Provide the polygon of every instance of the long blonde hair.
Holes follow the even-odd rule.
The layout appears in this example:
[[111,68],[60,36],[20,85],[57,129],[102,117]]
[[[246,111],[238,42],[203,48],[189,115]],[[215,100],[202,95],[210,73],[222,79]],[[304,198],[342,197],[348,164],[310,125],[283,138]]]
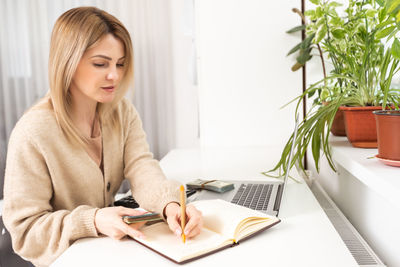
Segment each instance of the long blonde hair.
[[87,137],[83,136],[73,123],[70,116],[71,112],[71,96],[69,90],[73,76],[82,57],[85,51],[93,46],[106,34],[111,34],[123,43],[125,55],[124,66],[124,75],[116,91],[116,95],[111,103],[98,103],[97,109],[102,124],[110,122],[116,131],[121,131],[121,126],[117,114],[116,108],[117,104],[123,97],[133,79],[133,52],[131,39],[129,33],[120,21],[110,14],[95,7],[77,7],[69,10],[62,14],[57,20],[54,26],[51,38],[49,60],[49,73],[50,95],[54,111],[59,125],[66,136],[75,143],[85,146],[87,143]]

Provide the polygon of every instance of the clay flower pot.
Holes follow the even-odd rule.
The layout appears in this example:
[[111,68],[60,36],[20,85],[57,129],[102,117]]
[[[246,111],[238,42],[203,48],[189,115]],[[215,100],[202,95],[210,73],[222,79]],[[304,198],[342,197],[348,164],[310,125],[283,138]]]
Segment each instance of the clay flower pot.
[[338,109],[335,115],[331,128],[331,133],[336,136],[346,136],[345,126],[344,119],[344,114],[343,110],[339,109]]
[[378,141],[378,157],[382,159],[390,160],[395,161],[400,161],[400,110],[382,110],[373,112],[376,120],[377,133]]
[[383,107],[376,106],[354,107],[348,107],[342,106],[338,109],[344,110],[344,117],[346,133],[348,139],[354,147],[365,148],[377,148],[377,136],[376,125],[372,111],[379,110]]
[[[338,109],[335,115],[330,131],[333,135],[338,136],[346,136],[345,126],[344,119],[344,115],[343,110],[339,109]],[[321,103],[325,106],[326,106],[330,103],[325,101],[324,101]]]

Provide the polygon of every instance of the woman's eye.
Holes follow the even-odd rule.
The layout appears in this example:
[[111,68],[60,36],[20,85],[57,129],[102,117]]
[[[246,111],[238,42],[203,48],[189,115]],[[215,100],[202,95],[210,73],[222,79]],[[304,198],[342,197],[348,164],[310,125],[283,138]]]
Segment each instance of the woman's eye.
[[124,67],[124,63],[119,63],[121,64],[117,64],[117,67]]
[[94,63],[92,64],[96,67],[103,67],[106,65],[104,64],[100,64]]

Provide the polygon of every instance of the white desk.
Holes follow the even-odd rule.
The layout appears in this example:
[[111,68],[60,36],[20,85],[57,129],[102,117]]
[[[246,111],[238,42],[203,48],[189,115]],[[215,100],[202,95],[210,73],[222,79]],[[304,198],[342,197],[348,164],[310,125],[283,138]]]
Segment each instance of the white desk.
[[[228,266],[260,266],[260,264],[271,266],[288,266],[343,267],[358,266],[305,183],[297,183],[290,181],[287,187],[282,204],[280,216],[283,221],[276,226],[236,246],[186,264],[185,266],[220,266],[224,263]],[[173,150],[161,161],[161,165],[168,178],[175,179],[185,182],[197,178],[240,179],[267,179],[260,172],[267,170],[273,166],[279,156],[280,148],[273,149],[265,148],[234,149],[188,150]],[[54,266],[141,266],[145,264],[149,266],[178,266],[132,240],[126,239],[119,242],[106,237],[103,238],[90,238],[79,240],[75,243],[55,261]],[[293,170],[292,176],[301,179]]]

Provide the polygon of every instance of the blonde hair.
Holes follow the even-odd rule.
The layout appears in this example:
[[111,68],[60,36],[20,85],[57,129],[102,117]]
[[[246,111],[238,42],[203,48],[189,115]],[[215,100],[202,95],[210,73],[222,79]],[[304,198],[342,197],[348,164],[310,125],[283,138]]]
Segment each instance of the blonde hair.
[[98,42],[101,38],[107,34],[111,34],[123,43],[125,55],[124,66],[124,75],[116,91],[116,95],[111,103],[98,103],[97,110],[102,124],[110,122],[115,130],[121,131],[121,127],[116,108],[117,104],[124,96],[133,78],[133,52],[131,39],[129,33],[118,19],[106,12],[95,7],[79,7],[68,10],[57,19],[52,32],[50,47],[49,62],[49,73],[50,95],[53,107],[59,126],[67,137],[75,143],[85,146],[88,142],[87,137],[83,136],[73,123],[69,114],[71,114],[71,96],[69,90],[73,76],[82,57],[86,50],[90,48]]

